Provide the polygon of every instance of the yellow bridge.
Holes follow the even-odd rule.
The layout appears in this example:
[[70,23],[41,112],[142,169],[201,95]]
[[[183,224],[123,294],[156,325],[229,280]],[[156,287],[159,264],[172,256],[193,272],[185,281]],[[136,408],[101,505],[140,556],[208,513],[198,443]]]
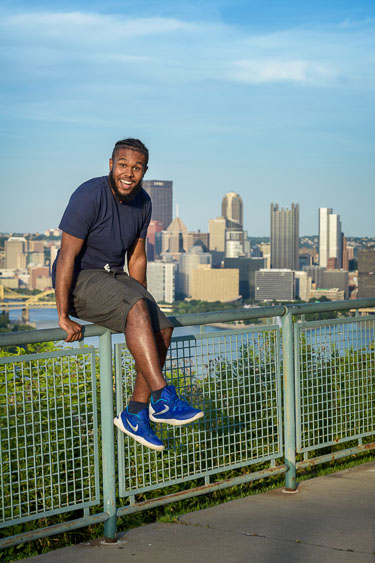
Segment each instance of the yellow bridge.
[[[18,293],[0,285],[0,311],[8,312],[14,310],[22,309],[22,320],[28,322],[30,318],[29,311],[31,309],[56,309],[55,292],[52,288],[33,296]],[[164,304],[159,306],[163,312],[170,315],[173,311],[173,306]],[[53,299],[49,299],[48,301],[44,301],[43,298],[53,295]]]
[[[22,319],[25,321],[29,321],[30,316],[28,310],[36,308],[51,309],[56,309],[56,304],[54,296],[55,292],[53,289],[46,290],[36,295],[24,295],[11,290],[11,289],[0,286],[0,311],[8,312],[13,310],[22,309]],[[49,299],[48,301],[44,301],[43,299],[53,294],[53,299]]]

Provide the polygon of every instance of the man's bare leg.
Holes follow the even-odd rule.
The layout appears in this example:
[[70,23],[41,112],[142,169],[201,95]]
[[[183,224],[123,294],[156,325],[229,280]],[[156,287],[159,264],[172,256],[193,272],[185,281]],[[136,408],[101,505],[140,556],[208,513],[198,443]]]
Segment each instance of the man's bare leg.
[[165,379],[162,374],[162,370],[170,340],[172,329],[165,329],[156,335],[153,332],[149,314],[148,308],[144,300],[140,299],[131,309],[128,314],[125,331],[126,340],[128,348],[135,360],[137,371],[137,377],[132,400],[140,402],[147,403],[150,396],[150,392],[160,389],[166,385]]
[[[150,426],[150,420],[178,426],[197,420],[203,416],[203,412],[199,409],[192,407],[185,401],[179,399],[173,386],[167,386],[161,370],[164,363],[171,336],[172,329],[165,329],[154,335],[146,303],[141,299],[129,310],[125,331],[128,348],[135,360],[137,371],[137,376],[133,394],[127,408],[114,419],[114,424],[122,431],[149,448],[161,451],[166,447]],[[152,397],[148,408],[150,393]]]
[[[149,400],[151,391],[143,374],[136,363],[135,367],[137,374],[132,396],[130,400],[142,403],[147,403]],[[172,328],[166,328],[154,334],[156,344],[158,353],[160,369],[163,369],[173,330]],[[166,385],[165,379],[162,386]]]

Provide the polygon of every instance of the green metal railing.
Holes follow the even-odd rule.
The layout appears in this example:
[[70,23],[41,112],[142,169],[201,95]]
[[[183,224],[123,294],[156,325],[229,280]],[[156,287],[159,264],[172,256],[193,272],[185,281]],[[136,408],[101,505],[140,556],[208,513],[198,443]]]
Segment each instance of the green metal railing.
[[[111,331],[90,324],[84,327],[85,337],[100,336],[98,349],[82,344],[71,349],[58,344],[54,350],[19,350],[16,356],[5,347],[59,341],[65,337],[61,328],[0,335],[0,434],[0,526],[3,532],[0,548],[104,521],[104,535],[109,540],[115,538],[117,517],[271,475],[285,474],[285,490],[296,490],[296,469],[375,448],[375,315],[306,322],[304,315],[315,312],[356,310],[375,306],[375,299],[266,307],[171,317],[175,326],[201,325],[201,333],[173,338],[165,366],[166,379],[177,387],[178,393],[205,411],[204,419],[183,427],[156,427],[167,448],[162,453],[144,448],[114,429],[112,416],[128,402],[135,379],[133,360],[124,343],[112,346]],[[268,319],[271,323],[204,333],[205,324],[250,319]],[[19,534],[19,526],[35,520],[35,529]]]

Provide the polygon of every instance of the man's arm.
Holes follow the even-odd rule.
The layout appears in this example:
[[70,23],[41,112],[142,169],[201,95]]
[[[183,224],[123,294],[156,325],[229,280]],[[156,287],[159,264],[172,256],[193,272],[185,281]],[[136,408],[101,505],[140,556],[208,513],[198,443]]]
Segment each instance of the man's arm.
[[147,288],[146,270],[147,266],[147,261],[145,249],[145,239],[138,238],[135,242],[130,250],[128,251],[127,256],[128,267],[129,275],[135,279],[140,283],[146,288]]
[[57,263],[56,276],[56,300],[58,315],[58,323],[61,328],[67,332],[66,342],[70,342],[78,340],[82,338],[82,326],[69,318],[69,297],[74,275],[74,266],[75,260],[82,248],[84,240],[62,232],[62,241],[59,255]]

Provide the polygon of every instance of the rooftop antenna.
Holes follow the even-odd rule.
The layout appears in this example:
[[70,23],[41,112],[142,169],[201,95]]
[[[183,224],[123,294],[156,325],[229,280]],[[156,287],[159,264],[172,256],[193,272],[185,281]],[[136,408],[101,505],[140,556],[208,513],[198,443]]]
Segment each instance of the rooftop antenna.
[[176,218],[180,217],[179,216],[179,205],[177,202],[176,207]]

